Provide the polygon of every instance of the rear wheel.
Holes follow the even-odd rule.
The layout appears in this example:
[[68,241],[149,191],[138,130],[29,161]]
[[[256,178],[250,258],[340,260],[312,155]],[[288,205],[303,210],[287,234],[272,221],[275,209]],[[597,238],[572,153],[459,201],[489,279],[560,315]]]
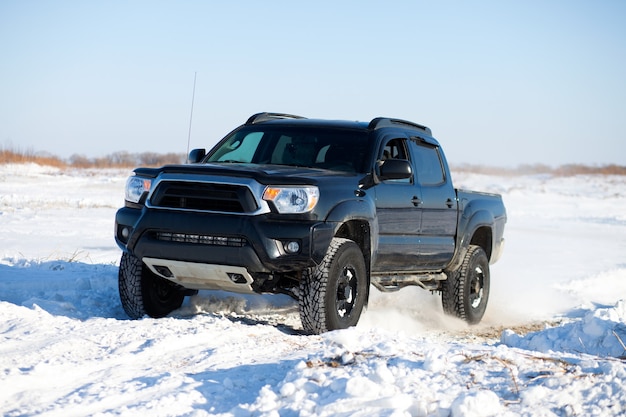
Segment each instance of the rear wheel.
[[486,309],[489,295],[490,283],[490,275],[488,259],[483,249],[479,246],[471,245],[468,250],[461,266],[458,270],[449,272],[447,280],[442,283],[442,303],[445,314],[453,315],[464,320],[470,324],[477,324],[482,318]]
[[130,318],[137,319],[147,315],[155,318],[163,317],[180,307],[184,299],[184,290],[179,286],[154,274],[139,258],[127,253],[123,253],[121,258],[118,276],[119,292],[122,306]]
[[357,244],[349,239],[333,238],[326,255],[319,266],[304,271],[300,284],[299,299],[300,316],[304,330],[310,333],[318,334],[328,331],[356,326],[367,298],[367,273],[363,255]]

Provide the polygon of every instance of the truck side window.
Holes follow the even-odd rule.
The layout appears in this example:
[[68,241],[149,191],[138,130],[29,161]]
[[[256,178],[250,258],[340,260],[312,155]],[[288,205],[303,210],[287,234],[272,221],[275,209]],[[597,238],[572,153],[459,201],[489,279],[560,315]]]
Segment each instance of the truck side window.
[[[379,158],[380,161],[383,161],[387,159],[401,159],[410,160],[405,139],[395,138],[397,139],[392,139],[387,142],[384,147],[382,153]],[[406,184],[412,182],[412,178],[408,178],[406,179],[399,179],[389,180],[383,181],[386,183],[397,183]]]
[[420,184],[428,186],[431,185],[439,185],[445,182],[445,176],[440,157],[439,152],[437,147],[422,143],[416,143],[416,159],[415,164],[417,172],[417,180]]
[[381,155],[380,160],[391,159],[408,159],[406,155],[407,155],[403,139],[393,139],[388,141],[383,150],[383,154]]

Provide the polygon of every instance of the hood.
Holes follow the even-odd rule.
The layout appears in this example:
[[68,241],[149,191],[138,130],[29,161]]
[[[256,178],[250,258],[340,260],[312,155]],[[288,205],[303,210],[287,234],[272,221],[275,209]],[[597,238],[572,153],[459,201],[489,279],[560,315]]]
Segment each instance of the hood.
[[346,172],[315,168],[279,165],[267,165],[236,163],[209,163],[206,164],[167,165],[159,168],[138,168],[133,171],[138,175],[154,178],[163,173],[167,173],[171,174],[178,173],[182,174],[253,178],[260,183],[265,184],[292,184],[297,185],[316,184],[319,180],[331,178],[347,178],[362,177],[363,174],[350,173]]

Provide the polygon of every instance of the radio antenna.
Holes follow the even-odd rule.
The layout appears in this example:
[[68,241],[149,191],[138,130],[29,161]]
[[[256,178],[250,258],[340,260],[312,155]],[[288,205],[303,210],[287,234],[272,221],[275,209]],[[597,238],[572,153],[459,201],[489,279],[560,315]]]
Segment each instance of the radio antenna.
[[197,72],[197,70],[194,74],[193,90],[192,94],[191,107],[189,123],[188,136],[187,150],[186,157],[186,162],[189,163],[190,142],[192,125],[193,114],[195,95]]

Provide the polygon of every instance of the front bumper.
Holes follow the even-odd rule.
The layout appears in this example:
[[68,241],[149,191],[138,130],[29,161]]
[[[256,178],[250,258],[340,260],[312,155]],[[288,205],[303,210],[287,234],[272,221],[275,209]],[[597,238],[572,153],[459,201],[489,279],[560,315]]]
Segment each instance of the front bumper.
[[[253,278],[256,273],[268,274],[292,272],[316,265],[322,261],[334,233],[335,224],[331,223],[297,219],[283,220],[274,214],[263,214],[254,216],[221,214],[198,212],[124,207],[117,211],[115,223],[115,238],[118,245],[123,251],[129,252],[141,259],[161,260],[207,265],[241,267]],[[298,242],[300,248],[297,253],[288,253],[285,249],[285,242]]]

